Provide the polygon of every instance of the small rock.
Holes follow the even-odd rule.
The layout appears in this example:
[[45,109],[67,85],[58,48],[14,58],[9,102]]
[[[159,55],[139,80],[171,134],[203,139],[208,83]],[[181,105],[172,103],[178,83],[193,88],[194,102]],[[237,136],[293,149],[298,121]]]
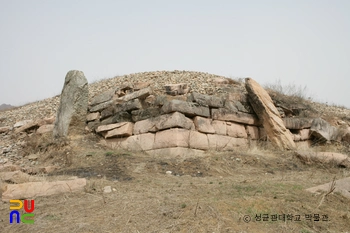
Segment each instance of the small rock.
[[38,159],[38,156],[36,154],[32,154],[27,157],[29,160],[34,160]]
[[103,188],[103,192],[106,193],[111,193],[112,191],[112,190],[111,186],[106,186]]
[[172,175],[172,171],[166,171],[167,176],[168,175]]

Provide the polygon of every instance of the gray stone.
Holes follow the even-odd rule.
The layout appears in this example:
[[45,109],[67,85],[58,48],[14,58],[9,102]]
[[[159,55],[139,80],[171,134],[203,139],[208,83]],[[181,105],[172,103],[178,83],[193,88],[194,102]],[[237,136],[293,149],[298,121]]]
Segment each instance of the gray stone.
[[149,108],[137,110],[133,110],[131,113],[132,115],[132,119],[134,122],[139,121],[150,118],[159,116],[161,113],[161,112],[160,108],[156,107],[149,107]]
[[114,101],[113,100],[109,100],[109,101],[98,104],[92,107],[90,107],[89,111],[92,112],[102,111],[102,110],[114,105]]
[[110,106],[106,108],[107,109],[102,110],[101,115],[101,119],[99,120],[102,120],[115,114],[115,108],[114,106]]
[[86,121],[86,117],[88,106],[88,83],[82,71],[73,70],[68,72],[65,78],[64,86],[61,94],[60,103],[58,110],[54,128],[53,133],[54,138],[64,137],[68,135],[69,128],[76,130],[79,132],[83,132],[85,127]]
[[289,117],[287,117],[282,119],[284,124],[287,129],[301,129],[310,128],[312,124],[313,118]]
[[208,106],[213,107],[220,108],[224,106],[224,102],[223,98],[222,98],[218,96],[213,96],[197,93],[193,92],[195,93],[191,93],[191,95],[189,98],[193,99],[193,101],[203,106]]
[[122,122],[131,122],[131,114],[127,113],[129,112],[121,111],[123,112],[118,112],[112,116],[101,121],[101,123],[102,125],[115,123]]
[[311,135],[322,141],[327,141],[336,140],[337,138],[338,131],[336,127],[332,126],[326,121],[320,118],[317,118],[312,121],[312,124],[310,129]]
[[220,108],[218,109],[212,109],[212,118],[216,120],[228,121],[257,126],[261,125],[261,124],[260,120],[256,117],[256,115],[246,113],[238,112],[234,112],[226,109]]
[[125,102],[121,104],[116,105],[115,112],[129,111],[134,110],[141,109],[142,107],[142,105],[140,101],[138,100],[140,99],[134,99],[132,100],[131,100],[127,102]]
[[204,133],[211,133],[211,134],[215,133],[215,130],[211,123],[211,119],[207,118],[203,118],[203,117],[196,116],[194,119],[194,123],[197,131]]
[[134,99],[144,99],[148,96],[149,96],[152,91],[151,88],[147,87],[149,88],[145,88],[138,91],[133,92],[124,96],[118,99],[126,102]]
[[197,105],[199,104],[178,100],[171,100],[163,105],[162,110],[162,112],[166,113],[177,112],[175,111],[180,112],[188,116],[193,116],[191,117],[197,116],[210,117],[210,112],[208,107],[200,106]]
[[98,112],[94,112],[96,113],[89,113],[86,117],[87,122],[93,121],[95,120],[99,120],[100,118],[100,113]]
[[165,90],[168,95],[175,95],[173,96],[187,94],[191,89],[189,85],[185,83],[181,83],[177,84],[168,84],[164,85]]
[[106,102],[110,100],[114,97],[116,90],[116,88],[111,88],[113,89],[110,89],[94,97],[91,102],[91,106],[93,106],[101,103]]

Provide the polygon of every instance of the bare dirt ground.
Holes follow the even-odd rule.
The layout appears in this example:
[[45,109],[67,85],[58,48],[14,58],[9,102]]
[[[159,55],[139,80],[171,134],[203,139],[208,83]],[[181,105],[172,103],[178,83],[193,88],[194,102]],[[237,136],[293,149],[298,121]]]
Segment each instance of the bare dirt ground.
[[[35,198],[35,224],[9,224],[9,203],[2,202],[0,206],[0,232],[152,232],[274,232],[350,232],[350,200],[337,193],[328,194],[321,203],[322,195],[311,194],[303,189],[332,181],[334,177],[338,179],[350,176],[349,169],[328,165],[305,165],[290,152],[280,152],[272,150],[251,148],[247,150],[221,153],[209,151],[205,157],[183,159],[179,158],[155,157],[144,154],[110,150],[97,145],[97,140],[91,136],[73,138],[69,145],[59,149],[46,148],[39,159],[42,164],[62,163],[61,169],[45,176],[47,180],[57,180],[75,176],[88,178],[88,183],[84,193],[69,193],[52,196]],[[103,193],[104,186],[110,186],[116,190],[111,193]],[[165,173],[172,170],[171,175]]]

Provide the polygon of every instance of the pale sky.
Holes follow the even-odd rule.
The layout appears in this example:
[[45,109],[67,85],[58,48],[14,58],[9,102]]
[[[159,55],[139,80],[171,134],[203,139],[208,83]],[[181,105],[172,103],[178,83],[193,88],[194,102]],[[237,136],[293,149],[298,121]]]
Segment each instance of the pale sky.
[[181,70],[198,71],[232,77],[251,77],[261,84],[274,83],[279,79],[283,85],[293,84],[300,86],[306,86],[312,98],[321,101],[350,107],[350,0],[269,0],[226,0],[189,0],[185,1],[155,0],[124,1],[118,0],[0,0],[0,103],[19,105],[54,96],[61,92],[65,76],[68,71],[74,69],[83,71],[89,82],[104,78],[138,72],[162,70]]

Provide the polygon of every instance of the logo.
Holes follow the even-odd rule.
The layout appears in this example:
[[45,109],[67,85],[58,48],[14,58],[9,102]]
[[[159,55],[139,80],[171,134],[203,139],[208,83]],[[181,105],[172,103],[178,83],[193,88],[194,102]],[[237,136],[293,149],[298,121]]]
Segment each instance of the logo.
[[[29,205],[29,200],[24,200],[24,205],[23,202],[20,200],[10,200],[10,210],[12,210],[9,215],[9,220],[11,225],[12,224],[15,216],[16,223],[20,223],[20,222],[28,224],[34,224],[34,213],[32,213],[34,210],[35,209],[34,200],[30,200],[30,208]],[[19,211],[22,207],[26,213],[22,213],[22,216]]]

